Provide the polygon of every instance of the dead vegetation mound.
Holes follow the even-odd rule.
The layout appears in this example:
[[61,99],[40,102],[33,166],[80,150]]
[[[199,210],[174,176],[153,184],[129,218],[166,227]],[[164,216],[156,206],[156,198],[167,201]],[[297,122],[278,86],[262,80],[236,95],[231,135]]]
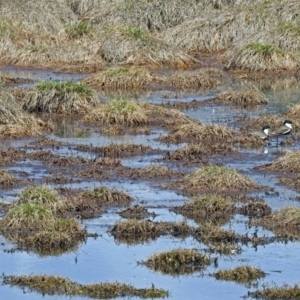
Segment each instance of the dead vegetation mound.
[[149,213],[146,207],[138,206],[140,205],[136,205],[132,207],[130,207],[120,212],[119,214],[122,218],[131,219],[138,219],[138,220],[151,217],[151,216],[154,217],[157,215],[153,212],[154,213]]
[[240,283],[248,283],[259,280],[260,279],[266,276],[266,273],[264,272],[259,268],[254,267],[250,266],[238,266],[238,267],[231,269],[220,270],[215,273],[211,274],[213,276],[217,279],[219,280],[234,281]]
[[300,104],[296,104],[292,106],[286,113],[287,116],[291,118],[299,119],[300,117]]
[[158,253],[151,256],[145,261],[138,262],[141,264],[147,266],[155,271],[159,271],[165,274],[177,275],[190,274],[195,272],[200,271],[210,264],[211,260],[210,258],[193,249],[174,249],[174,250]]
[[158,289],[153,286],[150,288],[134,288],[133,286],[116,282],[112,283],[98,283],[86,285],[80,284],[63,277],[43,275],[32,275],[28,276],[4,276],[3,282],[12,286],[17,286],[21,288],[39,293],[45,295],[64,295],[70,297],[81,297],[83,296],[91,298],[106,299],[117,298],[126,295],[129,297],[154,298],[163,298],[168,297],[168,291],[162,289]]
[[34,89],[27,93],[22,105],[22,108],[30,112],[43,112],[64,114],[79,113],[87,112],[96,107],[99,103],[95,92],[84,83],[74,83],[69,81],[63,82],[45,81],[37,84]]
[[293,173],[295,174],[300,172],[300,150],[296,151],[288,152],[286,154],[280,157],[272,163],[261,166],[257,169],[264,171],[267,171],[283,173]]
[[144,67],[133,66],[129,67],[112,67],[92,75],[86,78],[83,82],[98,89],[110,89],[114,90],[121,89],[135,89],[144,87],[148,85],[153,81],[154,77],[150,71]]
[[20,107],[16,102],[13,96],[9,92],[1,91],[0,94],[0,136],[4,138],[18,138],[43,135],[41,134],[46,131],[50,131],[54,128],[50,123],[46,123],[39,119],[29,115],[24,111]]
[[268,103],[267,99],[260,91],[253,89],[247,89],[238,91],[232,90],[226,91],[217,96],[214,100],[217,103],[232,104],[243,107],[249,107],[257,105],[265,105]]
[[182,175],[182,173],[177,172],[169,170],[166,168],[165,167],[152,165],[152,166],[147,167],[145,168],[133,170],[131,171],[129,177],[132,178],[136,179],[143,178],[153,179],[160,178],[168,178],[177,177]]
[[0,185],[2,189],[6,189],[10,188],[18,183],[21,180],[16,179],[12,174],[11,172],[7,170],[1,169],[0,172]]
[[228,168],[224,167],[214,166],[207,166],[198,170],[191,174],[186,175],[184,178],[178,181],[181,189],[188,190],[198,190],[221,191],[229,190],[231,191],[236,190],[245,191],[261,189],[261,187],[233,169]]
[[271,208],[265,201],[261,200],[250,200],[250,201],[244,204],[240,207],[237,207],[235,211],[241,214],[246,215],[250,217],[263,217],[271,214]]
[[166,136],[160,137],[159,140],[166,143],[177,143],[190,142],[194,143],[205,142],[209,145],[216,143],[229,143],[233,140],[234,132],[236,132],[224,126],[212,125],[203,125],[198,122],[189,122],[189,123],[177,126]]

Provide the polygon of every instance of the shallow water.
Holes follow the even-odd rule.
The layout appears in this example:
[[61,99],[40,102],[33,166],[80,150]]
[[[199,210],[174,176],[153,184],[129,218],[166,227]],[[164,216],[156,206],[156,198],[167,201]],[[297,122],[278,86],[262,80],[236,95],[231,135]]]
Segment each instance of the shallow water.
[[[185,299],[221,299],[239,299],[253,288],[231,282],[219,281],[208,275],[220,268],[232,268],[239,265],[249,265],[259,267],[268,274],[264,279],[258,282],[258,287],[273,282],[278,285],[285,283],[292,285],[299,282],[300,265],[296,259],[300,250],[300,242],[281,243],[277,242],[255,248],[250,245],[242,247],[242,254],[223,257],[213,253],[212,258],[218,257],[218,266],[211,265],[202,272],[184,276],[171,276],[152,271],[136,263],[141,260],[145,260],[150,255],[161,251],[179,248],[194,248],[202,250],[207,247],[190,237],[183,240],[167,236],[148,243],[133,245],[118,243],[106,231],[121,218],[118,214],[122,207],[108,207],[106,212],[98,218],[83,221],[81,225],[86,226],[89,233],[99,233],[99,238],[88,238],[86,242],[80,245],[76,251],[53,257],[41,257],[34,253],[19,250],[11,251],[17,246],[0,236],[0,253],[1,271],[7,275],[18,275],[43,274],[64,276],[80,283],[112,282],[117,281],[130,284],[140,288],[150,288],[152,284],[170,291],[170,299],[178,300]],[[155,221],[178,221],[183,220],[182,216],[169,212],[169,207],[183,204],[188,198],[173,191],[160,189],[160,183],[149,180],[131,180],[121,178],[117,181],[85,181],[60,186],[66,187],[88,189],[103,185],[127,192],[135,199],[133,204],[141,203],[157,214]],[[237,169],[253,180],[263,185],[274,188],[276,192],[269,195],[258,193],[274,210],[290,205],[300,207],[300,202],[295,200],[299,194],[291,189],[279,185],[275,176],[256,171],[254,167],[270,162],[279,157],[284,149],[270,145],[266,149],[250,150],[239,150],[242,155],[221,159],[225,165]],[[206,123],[213,123],[235,127],[233,121],[245,116],[250,117],[271,112],[281,113],[291,104],[300,100],[297,86],[283,91],[272,90],[267,93],[271,99],[268,105],[251,111],[236,108],[213,105],[185,111],[187,115]],[[50,149],[54,153],[65,156],[81,156],[92,159],[94,154],[74,150],[79,143],[96,146],[105,146],[112,143],[126,143],[143,144],[156,149],[174,151],[181,145],[166,145],[158,142],[157,138],[167,132],[154,128],[152,135],[131,135],[107,137],[93,131],[79,137],[72,134],[67,128],[47,137],[60,141],[68,142],[68,146],[62,146],[57,149]],[[180,94],[169,91],[151,93],[143,100],[156,104],[161,103],[167,93],[174,96],[167,101],[184,101],[208,99],[219,93],[219,89],[207,93],[189,94]],[[49,170],[42,163],[34,161],[17,162],[9,168],[17,177],[20,170],[30,173],[28,179],[40,183]],[[82,75],[71,74],[67,75],[36,70],[31,70],[24,74],[8,68],[0,71],[15,77],[29,77],[35,80],[43,80],[53,78],[53,80],[80,80]],[[71,299],[64,296],[43,296],[25,289],[25,293],[19,288],[0,285],[1,299]],[[146,167],[153,164],[164,164],[160,161],[164,154],[150,154],[121,159],[123,165],[138,168]],[[248,228],[246,223],[248,219],[237,214],[224,228],[230,228],[242,234],[253,234],[254,228]],[[18,141],[7,140],[2,143],[2,148],[22,148],[31,141],[26,139]],[[12,202],[21,190],[9,190],[0,192],[4,202]],[[258,236],[274,236],[271,232],[258,227]],[[300,145],[296,144],[288,149],[300,149]],[[72,299],[87,299],[80,297],[72,297]]]

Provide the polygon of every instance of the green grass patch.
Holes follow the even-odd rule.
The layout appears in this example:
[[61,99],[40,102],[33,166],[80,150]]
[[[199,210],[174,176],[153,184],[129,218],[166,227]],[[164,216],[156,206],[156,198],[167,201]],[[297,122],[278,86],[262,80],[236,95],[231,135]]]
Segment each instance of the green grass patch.
[[71,39],[79,39],[83,37],[91,34],[93,30],[92,26],[89,22],[85,21],[80,21],[80,22],[73,24],[70,25],[66,27],[66,32]]
[[284,54],[284,51],[274,46],[266,44],[258,43],[251,43],[247,45],[246,44],[245,48],[253,51],[258,54],[260,54],[265,57],[270,56],[275,53],[280,54]]

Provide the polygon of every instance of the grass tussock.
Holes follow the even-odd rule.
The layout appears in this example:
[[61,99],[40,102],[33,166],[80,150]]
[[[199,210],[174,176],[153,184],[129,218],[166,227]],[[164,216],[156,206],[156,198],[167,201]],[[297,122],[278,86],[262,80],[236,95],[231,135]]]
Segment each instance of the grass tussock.
[[241,214],[246,215],[250,217],[263,217],[271,214],[271,208],[265,201],[261,200],[250,200],[250,201],[237,208],[236,211]]
[[45,295],[64,295],[70,297],[83,296],[93,298],[97,298],[108,299],[120,297],[125,295],[133,297],[148,298],[163,298],[168,297],[168,291],[162,289],[158,289],[153,286],[150,288],[143,288],[137,289],[130,285],[118,283],[119,282],[109,283],[98,283],[87,285],[80,284],[63,277],[43,275],[31,275],[27,276],[4,276],[3,280],[4,284],[8,284],[12,286],[17,286],[21,288],[39,293]]
[[201,70],[203,69],[195,71],[189,71],[177,72],[173,75],[165,79],[164,78],[165,83],[177,88],[195,88],[203,90],[211,89],[212,88],[224,84],[225,78],[224,73],[219,70],[215,69],[211,69]]
[[44,122],[36,117],[30,115],[21,109],[21,108],[15,100],[15,98],[9,92],[1,91],[0,94],[0,137],[7,138],[18,138],[36,136],[42,135],[46,131],[51,131],[54,127],[49,123]]
[[155,213],[149,213],[146,207],[138,206],[140,205],[137,205],[130,207],[120,212],[119,214],[122,218],[131,219],[143,219],[147,217],[155,217]]
[[208,146],[203,144],[191,144],[189,145],[188,145],[178,149],[171,153],[169,152],[166,154],[165,159],[172,160],[188,162],[195,162],[199,161],[202,162],[203,158],[205,158],[209,157],[213,155],[226,155],[231,153],[231,155],[234,151],[231,147],[224,144],[218,145],[220,144]]
[[245,90],[238,91],[232,90],[226,91],[222,93],[214,99],[215,102],[220,103],[231,104],[243,107],[249,107],[259,105],[265,105],[268,103],[267,99],[260,91],[253,89],[247,89]]
[[185,124],[177,126],[166,136],[159,138],[160,142],[174,143],[191,142],[195,143],[202,142],[206,142],[212,144],[216,142],[219,143],[223,142],[226,143],[230,143],[232,140],[234,135],[234,131],[225,126],[211,125],[203,125],[197,122],[190,122]]
[[292,106],[286,113],[287,116],[291,118],[299,119],[300,117],[300,104],[296,104]]
[[201,218],[212,220],[216,218],[217,219],[229,216],[227,215],[232,215],[234,211],[234,207],[227,197],[220,195],[207,194],[207,195],[199,196],[194,198],[182,206],[172,208],[172,211],[179,213],[188,218],[191,218],[197,220]]
[[19,180],[13,177],[12,173],[10,171],[2,169],[1,171],[0,169],[0,186],[5,189],[6,188],[8,188],[16,184]]
[[153,81],[154,77],[148,69],[144,67],[133,66],[131,67],[112,67],[105,70],[92,75],[86,78],[83,82],[98,89],[110,89],[114,90],[121,89],[132,89],[132,88],[136,89],[144,87],[148,85]]
[[174,249],[176,250],[167,251],[155,254],[151,256],[145,261],[139,262],[139,263],[148,267],[156,271],[159,271],[165,274],[177,275],[190,274],[194,272],[200,271],[210,264],[211,260],[210,258],[204,255],[193,249]]
[[177,172],[169,170],[166,168],[161,166],[157,166],[153,165],[145,168],[133,170],[129,176],[132,178],[137,178],[135,179],[144,178],[152,179],[159,178],[170,178],[182,175],[182,173]]
[[248,292],[248,297],[251,297],[256,299],[275,300],[279,299],[284,300],[294,299],[298,299],[300,295],[300,286],[296,284],[293,286],[286,284],[282,285],[284,286],[276,286],[264,285],[262,289],[251,292]]
[[217,191],[234,190],[247,191],[251,190],[260,189],[261,187],[233,169],[228,168],[224,167],[214,166],[208,166],[200,169],[191,174],[186,175],[183,179],[179,181],[180,187],[182,189],[204,190]]
[[128,27],[119,30],[115,29],[111,30],[100,46],[98,52],[104,60],[110,63],[114,63],[133,64],[137,66],[145,65],[149,67],[161,67],[185,68],[197,65],[201,63],[191,56],[179,49],[174,48],[162,40],[152,36],[142,29],[138,27]]
[[81,113],[89,111],[98,105],[98,100],[95,92],[84,83],[76,83],[68,81],[64,82],[45,81],[37,84],[34,89],[27,93],[22,106],[26,110],[30,112],[42,112],[66,114],[75,113]]
[[288,152],[284,155],[280,157],[272,163],[264,165],[260,167],[259,166],[259,170],[266,171],[278,172],[283,173],[295,173],[295,174],[300,172],[300,151],[298,150],[299,151]]
[[259,268],[254,267],[250,266],[238,266],[238,267],[231,269],[224,270],[220,270],[215,273],[211,274],[213,276],[217,279],[219,280],[234,281],[240,283],[250,283],[266,276],[266,273],[264,272]]

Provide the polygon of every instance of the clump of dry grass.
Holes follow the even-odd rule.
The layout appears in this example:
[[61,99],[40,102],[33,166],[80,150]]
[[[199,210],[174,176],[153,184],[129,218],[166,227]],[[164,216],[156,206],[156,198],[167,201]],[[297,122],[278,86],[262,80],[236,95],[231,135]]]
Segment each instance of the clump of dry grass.
[[204,190],[208,190],[212,191],[221,190],[223,191],[228,190],[237,190],[244,191],[251,190],[260,189],[261,187],[233,169],[228,168],[224,167],[214,166],[208,166],[200,169],[196,171],[191,174],[186,175],[183,179],[179,180],[180,188],[183,189]]
[[294,105],[285,113],[288,117],[298,119],[300,118],[300,104],[296,104]]
[[45,131],[49,131],[53,129],[53,127],[50,123],[46,123],[39,119],[29,115],[21,109],[14,99],[13,95],[5,91],[0,91],[0,136],[6,138],[17,137],[21,137],[36,136],[41,135]]
[[257,169],[265,171],[270,171],[284,173],[296,173],[300,172],[300,150],[296,151],[288,152],[286,154],[280,157],[272,163],[261,166]]
[[172,47],[166,43],[164,41],[152,36],[139,27],[129,27],[117,30],[115,29],[111,30],[101,44],[98,52],[105,61],[112,63],[119,63],[139,65],[146,65],[152,67],[163,67],[184,68],[199,65],[201,63],[191,56],[178,49]]
[[202,142],[207,142],[208,144],[212,144],[216,142],[219,143],[223,142],[225,143],[229,143],[232,141],[235,131],[228,128],[229,127],[214,125],[203,125],[197,122],[190,122],[176,127],[166,136],[159,138],[160,141],[165,142],[179,143],[186,142],[191,142],[195,143]]
[[206,266],[210,264],[211,260],[210,258],[204,255],[193,249],[174,249],[174,250],[158,253],[151,256],[145,261],[138,262],[143,265],[156,271],[159,271],[165,274],[180,275],[185,274],[189,274],[198,271],[203,270]]
[[189,71],[177,72],[173,75],[167,78],[163,79],[164,83],[168,84],[176,88],[195,88],[203,90],[210,89],[225,83],[225,77],[224,73],[219,70],[215,69],[209,69],[201,70],[203,69],[195,71]]
[[262,278],[266,276],[266,273],[264,272],[259,268],[254,267],[250,266],[238,266],[238,267],[231,269],[220,270],[215,273],[211,274],[213,276],[217,279],[219,280],[234,281],[240,283],[249,283],[257,280]]
[[105,70],[92,75],[86,78],[83,82],[94,87],[98,89],[111,89],[115,90],[118,89],[130,89],[134,88],[135,89],[143,87],[151,83],[154,78],[150,71],[144,67],[132,66],[130,67],[112,67]]
[[285,300],[292,299],[296,299],[299,297],[300,293],[300,286],[296,284],[293,286],[289,286],[291,285],[284,284],[282,287],[277,286],[263,285],[263,289],[254,291],[252,292],[248,292],[248,298],[249,296],[256,299],[263,299],[270,300],[283,299],[281,300],[287,299]]
[[44,81],[37,84],[34,89],[27,93],[22,106],[26,110],[30,112],[38,112],[61,113],[69,114],[72,113],[80,113],[89,111],[94,108],[99,104],[96,94],[90,87],[83,83],[74,83],[69,81],[65,82]]
[[125,295],[134,297],[149,298],[163,298],[168,297],[168,291],[162,289],[158,289],[153,286],[150,289],[144,288],[137,289],[130,285],[118,283],[119,282],[109,283],[99,283],[87,285],[80,284],[63,277],[43,275],[32,275],[28,276],[4,276],[3,280],[4,284],[8,284],[12,286],[17,286],[37,292],[44,295],[65,295],[71,297],[77,296],[81,297],[83,296],[93,298],[104,299],[117,298]]
[[230,147],[224,144],[210,145],[208,148],[208,146],[201,143],[202,144],[191,144],[178,149],[171,153],[169,151],[165,157],[165,159],[189,162],[193,162],[198,161],[202,162],[202,159],[216,154],[225,155],[226,155],[235,151]]
[[13,177],[12,173],[10,171],[2,169],[1,171],[0,169],[0,185],[2,188],[6,188],[10,187],[18,182],[19,180]]
[[147,178],[151,179],[158,178],[170,178],[182,175],[181,173],[169,170],[167,168],[160,166],[153,165],[145,168],[133,170],[132,171],[129,176],[132,178]]
[[130,207],[120,212],[119,214],[122,218],[131,219],[143,219],[150,216],[155,217],[155,213],[149,213],[146,207],[138,206],[140,205],[136,205],[132,207]]
[[268,215],[271,214],[271,208],[265,201],[261,200],[250,200],[250,201],[246,203],[240,207],[237,208],[236,211],[241,214],[243,214],[252,217],[263,217]]
[[200,218],[210,220],[217,219],[225,217],[232,215],[234,211],[234,204],[233,206],[226,196],[209,194],[207,195],[199,196],[194,198],[182,206],[172,208],[171,210],[181,214],[185,217],[195,219],[196,221]]
[[244,107],[249,107],[257,105],[267,104],[268,103],[267,99],[260,91],[253,89],[247,89],[238,91],[232,90],[226,91],[217,96],[214,100],[215,102],[220,103],[232,104]]

